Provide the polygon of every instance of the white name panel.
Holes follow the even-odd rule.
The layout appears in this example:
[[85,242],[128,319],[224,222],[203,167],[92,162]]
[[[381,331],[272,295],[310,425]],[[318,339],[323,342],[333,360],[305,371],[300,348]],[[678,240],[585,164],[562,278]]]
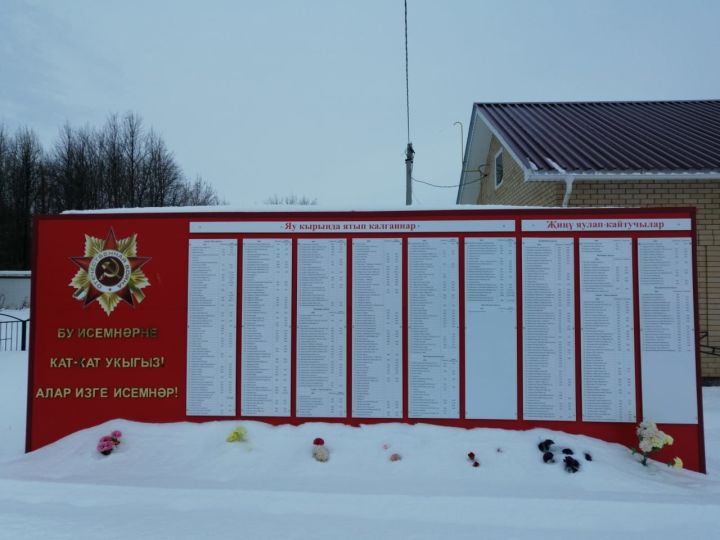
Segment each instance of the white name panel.
[[640,306],[641,371],[642,377],[643,414],[646,419],[658,422],[688,424],[698,423],[696,380],[695,340],[692,267],[692,242],[690,238],[654,238],[638,240],[638,259]]
[[466,419],[517,419],[517,319],[516,296],[516,240],[512,238],[465,238],[465,395]]
[[408,243],[408,276],[409,404],[409,417],[414,418],[459,418],[459,372],[458,313],[459,309],[458,286],[458,238],[409,238]]
[[347,258],[347,239],[299,239],[298,244],[297,379],[296,384],[297,397],[296,410],[298,417],[346,417],[346,336],[347,314],[346,298],[347,276],[346,266]]
[[246,233],[325,234],[330,233],[353,234],[372,234],[385,233],[396,234],[401,233],[470,232],[513,232],[515,228],[515,220],[408,220],[398,221],[369,221],[365,220],[353,221],[307,221],[303,220],[293,221],[199,221],[190,223],[190,233]]
[[290,416],[291,352],[292,241],[288,239],[244,239],[243,243],[242,260],[241,414],[247,416]]
[[611,422],[636,422],[633,295],[632,258],[632,240],[628,238],[599,239],[580,239],[580,288],[582,387],[582,417],[584,421]]
[[359,418],[402,418],[402,240],[397,238],[383,239],[352,239],[352,416]]
[[525,238],[522,242],[523,320],[523,342],[524,418],[530,420],[565,420],[574,421],[576,417],[575,380],[574,297],[574,251],[572,238]]
[[187,416],[236,416],[236,323],[237,309],[237,239],[190,239],[189,244],[188,292],[187,360],[187,381],[186,412]]
[[692,225],[691,220],[686,218],[672,219],[655,218],[647,219],[643,218],[629,219],[617,218],[613,219],[601,218],[589,219],[557,219],[523,220],[521,226],[522,231],[563,232],[576,231],[587,232],[610,231],[614,232],[623,231],[661,231],[665,230],[682,231],[689,231]]

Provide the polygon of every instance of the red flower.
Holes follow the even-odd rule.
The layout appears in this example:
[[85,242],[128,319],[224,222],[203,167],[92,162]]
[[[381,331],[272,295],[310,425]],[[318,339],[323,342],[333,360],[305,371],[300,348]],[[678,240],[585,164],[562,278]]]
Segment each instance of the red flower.
[[318,437],[319,438],[315,438],[313,442],[314,445],[324,445],[325,443],[323,439]]
[[473,461],[475,460],[475,456],[474,452],[469,452],[468,455],[469,460]]

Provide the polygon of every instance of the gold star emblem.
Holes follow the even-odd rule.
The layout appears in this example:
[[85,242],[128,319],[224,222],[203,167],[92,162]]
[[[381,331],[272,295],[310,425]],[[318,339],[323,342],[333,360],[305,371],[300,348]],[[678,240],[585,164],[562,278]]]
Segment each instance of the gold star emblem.
[[97,300],[108,317],[122,300],[133,307],[146,297],[141,290],[151,284],[141,269],[151,258],[137,256],[136,234],[117,240],[111,227],[105,240],[85,234],[85,250],[84,257],[69,257],[79,268],[69,285],[75,288],[73,297],[84,302],[85,307]]

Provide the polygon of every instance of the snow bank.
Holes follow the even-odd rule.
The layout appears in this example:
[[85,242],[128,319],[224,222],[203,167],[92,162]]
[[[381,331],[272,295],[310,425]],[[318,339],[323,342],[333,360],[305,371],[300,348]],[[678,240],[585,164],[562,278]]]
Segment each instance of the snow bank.
[[[440,426],[388,424],[353,427],[334,424],[311,423],[298,426],[271,426],[263,423],[230,421],[202,423],[146,424],[117,419],[74,434],[25,456],[19,448],[24,420],[25,353],[1,354],[0,359],[0,426],[3,436],[0,464],[0,538],[137,539],[257,538],[388,539],[410,538],[437,539],[519,538],[523,539],[708,538],[716,536],[720,491],[717,454],[720,440],[720,388],[705,389],[705,398],[710,476],[670,468],[658,462],[643,468],[623,446],[543,429],[521,432],[492,429],[467,430]],[[576,475],[565,472],[561,463],[544,464],[536,444],[547,437],[555,440],[557,448],[571,447],[582,466]],[[116,428],[123,432],[122,442],[110,456],[102,456],[94,449],[98,439]],[[321,464],[311,458],[313,438],[322,437],[330,451],[330,461]],[[239,424],[248,429],[248,442],[226,443],[226,436]],[[482,465],[474,469],[465,455],[473,450]],[[391,462],[391,453],[400,453],[403,460]],[[592,462],[584,460],[583,452],[591,453]]]

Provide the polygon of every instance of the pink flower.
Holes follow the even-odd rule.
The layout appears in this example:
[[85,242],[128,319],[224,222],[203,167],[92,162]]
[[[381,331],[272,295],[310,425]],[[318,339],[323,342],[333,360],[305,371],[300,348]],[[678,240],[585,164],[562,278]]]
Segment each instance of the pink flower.
[[104,441],[101,440],[97,445],[97,451],[105,455],[109,455],[113,450],[114,446],[112,442]]
[[122,437],[122,435],[121,431],[117,430],[115,430],[111,433],[111,437],[115,439],[118,439]]
[[103,442],[110,442],[112,441],[112,437],[107,435],[102,437],[101,437],[100,441]]

